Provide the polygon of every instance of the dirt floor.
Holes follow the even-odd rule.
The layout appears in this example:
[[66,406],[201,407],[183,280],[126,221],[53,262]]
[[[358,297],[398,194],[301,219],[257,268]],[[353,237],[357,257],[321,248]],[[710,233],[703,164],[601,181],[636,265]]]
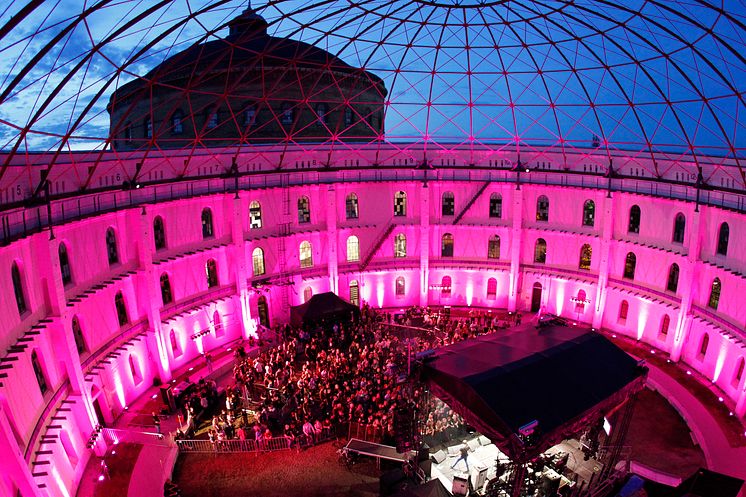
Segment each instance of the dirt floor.
[[341,443],[328,443],[299,452],[293,450],[262,454],[186,454],[179,457],[174,473],[174,481],[181,486],[183,497],[243,497],[255,495],[265,497],[320,497],[329,496],[372,497],[378,495],[380,472],[371,460],[362,460],[349,469],[339,462],[337,451]]
[[701,467],[706,466],[703,452],[698,446],[694,446],[688,427],[676,410],[658,393],[645,388],[638,396],[626,444],[631,446],[632,450],[631,460],[639,462],[651,468],[673,475],[685,478]]

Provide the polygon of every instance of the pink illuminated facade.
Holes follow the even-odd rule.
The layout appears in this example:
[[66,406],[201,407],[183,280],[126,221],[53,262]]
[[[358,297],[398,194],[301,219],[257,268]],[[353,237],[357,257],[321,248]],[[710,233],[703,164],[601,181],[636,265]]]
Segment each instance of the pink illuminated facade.
[[[256,333],[257,325],[285,322],[291,305],[298,305],[314,294],[332,290],[347,299],[387,309],[413,305],[456,306],[551,312],[644,342],[711,380],[741,418],[746,412],[746,385],[742,295],[744,291],[743,214],[701,203],[619,191],[634,187],[628,182],[609,189],[561,185],[573,178],[568,173],[524,172],[465,167],[428,169],[366,168],[242,174],[237,195],[233,179],[192,178],[167,185],[152,185],[111,195],[129,196],[129,205],[64,222],[54,216],[75,201],[84,204],[93,198],[85,195],[52,201],[54,227],[11,239],[0,251],[0,265],[5,274],[1,297],[3,357],[0,414],[3,452],[15,455],[3,459],[3,494],[71,496],[93,451],[85,447],[99,416],[108,424],[155,382],[167,382],[200,355]],[[182,198],[152,202],[166,189],[184,188]],[[113,196],[99,198],[113,207]],[[7,226],[19,227],[8,216]]]

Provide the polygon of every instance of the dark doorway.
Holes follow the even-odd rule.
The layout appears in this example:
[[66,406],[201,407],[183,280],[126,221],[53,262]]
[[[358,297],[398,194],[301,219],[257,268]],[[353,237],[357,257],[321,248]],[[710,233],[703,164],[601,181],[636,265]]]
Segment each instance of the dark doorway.
[[99,402],[99,398],[93,400],[92,404],[94,409],[95,414],[98,420],[98,424],[102,426],[102,427],[106,427],[106,422]]
[[542,285],[539,283],[535,283],[533,287],[532,295],[531,308],[531,312],[538,312],[541,306],[542,289]]
[[257,303],[258,315],[259,321],[262,326],[269,328],[270,326],[269,316],[269,312],[266,297],[264,296],[260,296]]

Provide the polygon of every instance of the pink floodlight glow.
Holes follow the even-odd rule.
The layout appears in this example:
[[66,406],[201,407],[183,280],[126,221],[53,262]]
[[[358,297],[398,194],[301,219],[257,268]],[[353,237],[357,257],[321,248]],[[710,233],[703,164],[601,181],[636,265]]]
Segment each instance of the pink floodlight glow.
[[125,393],[120,372],[117,368],[112,371],[113,382],[117,400],[119,401],[119,405],[126,410],[127,409],[126,402]]
[[641,299],[640,309],[638,314],[637,331],[637,341],[641,340],[643,336],[647,322],[649,314],[649,310],[648,306],[650,302],[645,299]]
[[556,314],[561,316],[565,305],[566,287],[567,281],[558,279],[555,283],[556,287],[556,298],[555,302],[556,308]]
[[465,293],[467,306],[471,307],[473,301],[474,293],[474,283],[470,278],[466,285],[466,291]]
[[377,304],[379,308],[383,307],[384,298],[385,294],[385,290],[384,281],[381,279],[379,279],[377,284],[376,291]]
[[718,354],[713,375],[713,382],[717,382],[722,372],[729,348],[728,346],[728,342],[724,340],[719,348]]

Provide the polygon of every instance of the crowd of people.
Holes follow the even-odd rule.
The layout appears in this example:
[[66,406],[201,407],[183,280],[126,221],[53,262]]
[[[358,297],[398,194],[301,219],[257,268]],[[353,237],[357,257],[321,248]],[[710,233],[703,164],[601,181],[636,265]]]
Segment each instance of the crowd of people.
[[[414,306],[398,316],[381,313],[364,306],[357,322],[347,321],[326,322],[300,328],[284,325],[275,329],[276,340],[273,346],[254,348],[258,353],[249,355],[241,344],[235,351],[234,384],[226,388],[224,404],[214,381],[201,380],[193,390],[181,396],[184,414],[188,420],[204,419],[206,413],[212,413],[206,435],[216,448],[225,440],[252,440],[260,444],[280,437],[292,444],[312,444],[337,433],[344,436],[349,422],[366,425],[383,434],[383,442],[392,443],[395,435],[394,414],[397,408],[418,404],[429,411],[425,417],[423,432],[430,437],[441,437],[454,429],[463,427],[463,420],[440,401],[427,399],[423,387],[406,381],[408,354],[442,346],[502,328],[504,321],[486,312],[455,318]],[[402,333],[402,326],[421,325],[414,333]],[[191,438],[196,434],[178,432],[176,438]]]

